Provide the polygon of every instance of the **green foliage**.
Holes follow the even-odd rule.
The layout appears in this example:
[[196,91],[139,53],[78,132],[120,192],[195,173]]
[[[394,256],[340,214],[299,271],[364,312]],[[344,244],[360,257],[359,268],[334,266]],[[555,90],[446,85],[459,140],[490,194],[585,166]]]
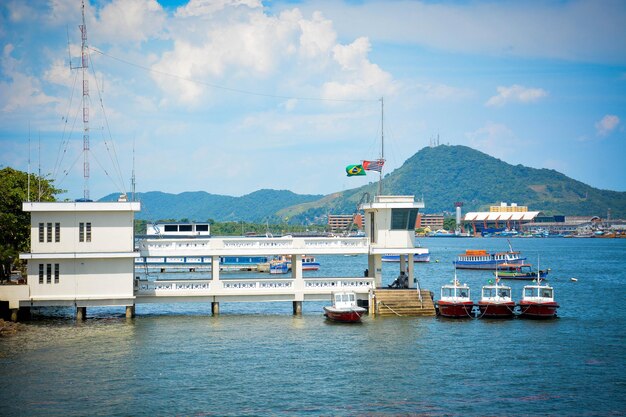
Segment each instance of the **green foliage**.
[[0,170],[0,276],[3,280],[9,275],[11,270],[19,265],[19,252],[29,252],[30,236],[30,213],[22,212],[22,203],[26,201],[55,201],[55,195],[64,192],[52,186],[52,181],[30,174],[30,198],[28,198],[28,174],[8,167]]
[[456,227],[456,219],[454,218],[444,218],[443,227],[446,230],[450,231],[454,231]]

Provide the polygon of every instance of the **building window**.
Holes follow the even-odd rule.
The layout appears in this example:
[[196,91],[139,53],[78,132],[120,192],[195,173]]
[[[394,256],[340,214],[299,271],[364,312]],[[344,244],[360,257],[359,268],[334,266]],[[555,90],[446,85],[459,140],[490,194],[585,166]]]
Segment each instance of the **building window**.
[[79,223],[79,242],[84,242],[84,223],[80,222],[82,223]]
[[39,264],[39,284],[43,284],[44,282],[44,264]]
[[205,225],[196,225],[196,231],[199,232],[208,232],[209,230],[209,229],[208,225],[204,224]]
[[46,264],[46,282],[47,284],[51,284],[52,280],[52,264]]
[[57,284],[59,283],[59,264],[57,263],[58,264],[54,264],[54,283]]
[[375,230],[376,230],[375,225],[375,216],[373,212],[371,213],[370,214],[370,239],[371,243],[376,243],[376,239]]
[[85,230],[86,228],[86,232],[85,241],[87,242],[91,242],[91,224],[92,223],[88,222],[84,225],[86,225]]
[[167,232],[178,232],[178,226],[176,225],[164,225],[164,231]]
[[42,243],[44,242],[44,223],[39,223],[39,242]]
[[52,223],[47,223],[46,232],[46,242],[52,242]]
[[55,242],[60,242],[60,223],[55,223],[55,225],[54,229],[55,229],[54,233],[55,237]]
[[417,209],[392,209],[391,230],[414,230],[417,217],[418,211]]

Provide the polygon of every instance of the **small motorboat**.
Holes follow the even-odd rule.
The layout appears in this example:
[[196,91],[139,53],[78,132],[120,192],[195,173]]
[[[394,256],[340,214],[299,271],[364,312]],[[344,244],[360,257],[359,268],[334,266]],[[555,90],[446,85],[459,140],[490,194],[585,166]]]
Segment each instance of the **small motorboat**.
[[353,292],[336,292],[332,294],[332,299],[333,303],[332,306],[324,306],[325,316],[330,320],[338,322],[351,323],[360,322],[363,315],[367,310],[364,308],[357,305],[356,294]]
[[438,305],[439,314],[443,317],[456,318],[468,318],[472,317],[473,302],[470,298],[470,290],[467,284],[461,284],[458,280],[455,272],[454,281],[450,284],[444,285],[441,289],[441,296]]
[[532,265],[528,264],[513,264],[505,263],[498,265],[497,269],[497,273],[500,279],[506,279],[531,280],[536,279],[538,275],[545,280],[550,270],[551,269],[532,271]]
[[525,318],[547,319],[556,317],[558,305],[554,300],[554,289],[548,285],[542,285],[542,280],[540,275],[537,275],[537,280],[535,284],[529,285],[523,287],[522,298],[520,302],[520,317]]
[[482,287],[482,294],[478,305],[480,312],[479,318],[512,318],[514,315],[515,303],[511,298],[511,287],[499,285],[499,278],[496,274],[495,284],[486,285]]

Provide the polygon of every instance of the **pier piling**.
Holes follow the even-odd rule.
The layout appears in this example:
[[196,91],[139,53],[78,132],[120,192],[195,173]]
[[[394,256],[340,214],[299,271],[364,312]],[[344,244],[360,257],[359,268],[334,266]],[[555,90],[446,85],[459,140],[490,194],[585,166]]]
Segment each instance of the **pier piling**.
[[219,315],[219,302],[212,302],[211,305],[212,315],[215,316]]
[[78,321],[82,321],[86,319],[86,307],[76,307],[76,320]]
[[130,305],[132,306],[126,306],[126,318],[134,318],[135,316],[135,305]]
[[293,301],[293,315],[299,316],[302,315],[302,301]]

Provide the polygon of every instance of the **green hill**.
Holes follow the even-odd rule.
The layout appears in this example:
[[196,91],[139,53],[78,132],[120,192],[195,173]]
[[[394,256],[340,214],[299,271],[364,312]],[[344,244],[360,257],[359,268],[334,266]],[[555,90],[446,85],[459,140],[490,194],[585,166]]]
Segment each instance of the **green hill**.
[[[154,221],[168,219],[187,219],[191,221],[206,221],[210,219],[217,221],[235,221],[262,222],[267,220],[271,222],[282,222],[283,218],[278,219],[274,216],[282,208],[320,199],[322,195],[299,195],[287,190],[270,190],[264,189],[239,197],[210,194],[202,191],[173,194],[155,191],[136,194],[136,199],[142,203],[142,210],[135,215],[137,219]],[[110,194],[99,201],[116,201],[119,194]]]
[[[454,202],[460,201],[464,203],[463,212],[488,210],[490,205],[497,205],[501,202],[516,203],[547,214],[584,215],[595,215],[606,217],[607,209],[611,208],[612,218],[626,218],[626,192],[600,190],[572,179],[554,170],[529,168],[521,165],[512,165],[466,146],[441,146],[424,148],[411,157],[399,168],[385,176],[383,183],[383,194],[412,195],[424,199],[426,213],[454,212]],[[138,219],[152,220],[167,219],[185,219],[197,221],[212,219],[216,221],[284,222],[285,218],[294,224],[325,223],[327,213],[344,214],[353,214],[364,193],[375,196],[379,184],[373,183],[362,187],[326,195],[300,195],[284,190],[261,190],[239,197],[209,194],[205,192],[186,192],[179,194],[156,192],[138,193],[138,198],[142,203],[142,211],[136,215]],[[114,201],[118,196],[113,194],[106,197],[101,201]]]
[[[464,203],[463,212],[488,210],[490,205],[496,205],[503,201],[528,206],[530,210],[538,210],[548,214],[585,215],[598,215],[604,218],[609,207],[614,218],[626,218],[626,192],[600,190],[570,178],[554,170],[529,168],[521,165],[512,165],[466,146],[449,146],[425,147],[407,160],[402,166],[386,176],[383,181],[383,194],[394,194],[415,195],[417,199],[424,197],[426,213],[454,211],[454,202],[460,201]],[[325,211],[336,213],[352,213],[363,192],[374,195],[378,187],[374,183],[366,186],[325,197],[318,201],[287,208],[280,211],[278,215],[296,218],[304,216],[311,217]]]

